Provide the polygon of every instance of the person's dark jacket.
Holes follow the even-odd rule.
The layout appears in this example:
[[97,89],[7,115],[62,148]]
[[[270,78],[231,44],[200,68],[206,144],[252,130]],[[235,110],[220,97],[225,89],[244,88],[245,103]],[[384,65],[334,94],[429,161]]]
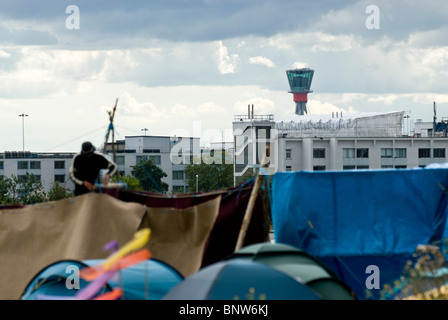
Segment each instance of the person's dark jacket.
[[111,178],[117,170],[117,165],[112,161],[102,154],[97,152],[93,152],[89,154],[78,153],[74,156],[72,162],[70,169],[70,176],[71,180],[75,183],[75,195],[78,195],[90,192],[84,185],[84,181],[87,181],[93,184],[97,181],[99,174],[102,169],[107,169]]

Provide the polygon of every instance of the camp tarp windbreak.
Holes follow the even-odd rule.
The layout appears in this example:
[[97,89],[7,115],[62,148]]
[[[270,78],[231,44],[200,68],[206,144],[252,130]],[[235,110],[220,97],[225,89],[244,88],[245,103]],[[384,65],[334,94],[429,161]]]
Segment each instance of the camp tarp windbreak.
[[57,261],[64,260],[106,259],[111,252],[105,251],[104,246],[114,239],[121,246],[132,240],[136,231],[142,228],[150,228],[151,232],[147,246],[152,257],[171,265],[185,276],[198,271],[202,262],[204,248],[219,211],[221,195],[216,195],[202,203],[181,209],[171,208],[150,208],[141,203],[121,201],[109,195],[91,192],[77,197],[27,206],[21,208],[0,210],[0,299],[9,300],[18,299],[26,284],[41,269]]
[[442,245],[442,239],[446,232],[448,169],[421,169],[383,170],[358,170],[315,172],[278,172],[273,176],[271,207],[275,238],[276,242],[293,245],[318,258],[334,271],[348,286],[352,288],[359,299],[378,299],[385,284],[393,285],[393,281],[399,278],[407,261],[412,261],[417,245],[428,244]]
[[[204,254],[201,267],[217,262],[225,258],[234,252],[245,213],[254,184],[254,179],[251,179],[233,188],[228,188],[206,193],[177,194],[169,195],[140,191],[129,190],[122,188],[103,188],[99,191],[110,195],[123,201],[140,203],[152,208],[170,208],[183,209],[206,202],[220,195],[221,199],[218,216],[205,245]],[[245,246],[261,242],[268,240],[270,224],[269,205],[264,202],[260,191],[256,199],[251,218],[243,244]]]
[[146,246],[150,252],[152,257],[156,258],[165,262],[172,266],[186,277],[196,272],[200,269],[205,245],[218,214],[220,204],[221,196],[219,195],[211,200],[204,202],[192,207],[182,209],[170,208],[157,208],[149,207],[145,215],[139,228],[149,228],[151,232],[149,240]]
[[120,244],[126,243],[132,239],[141,222],[146,210],[146,206],[136,203],[126,203],[104,194],[89,193],[77,197],[27,206],[21,208],[0,210],[0,299],[7,300],[14,300],[19,298],[26,285],[37,272],[52,263],[60,260],[69,259],[77,260],[106,258],[110,253],[104,250],[104,245],[114,239]]

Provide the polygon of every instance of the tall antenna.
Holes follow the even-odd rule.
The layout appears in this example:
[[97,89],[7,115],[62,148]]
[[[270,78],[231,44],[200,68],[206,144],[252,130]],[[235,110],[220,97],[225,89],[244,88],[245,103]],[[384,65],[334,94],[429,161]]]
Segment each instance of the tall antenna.
[[436,118],[437,120],[436,113],[436,103],[434,100],[433,105],[433,110],[434,114],[433,123],[433,137],[435,136],[436,126]]

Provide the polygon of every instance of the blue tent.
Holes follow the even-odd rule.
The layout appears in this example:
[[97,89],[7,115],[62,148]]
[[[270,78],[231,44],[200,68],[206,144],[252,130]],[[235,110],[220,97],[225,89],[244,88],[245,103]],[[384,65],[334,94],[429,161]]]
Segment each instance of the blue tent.
[[[29,282],[26,286],[21,296],[21,300],[37,300],[39,295],[62,297],[61,300],[65,297],[69,298],[74,296],[76,294],[77,290],[67,288],[67,279],[70,283],[72,282],[69,278],[74,274],[74,270],[78,269],[79,270],[89,265],[77,260],[60,260],[47,266],[37,273]],[[95,296],[104,293],[112,291],[112,288],[108,285],[104,285]],[[85,287],[90,283],[80,278],[79,286],[81,289]]]
[[361,299],[380,299],[380,292],[385,284],[391,284],[400,277],[407,261],[412,261],[416,247],[421,244],[433,244],[442,246],[442,240],[447,234],[446,222],[447,210],[448,169],[431,169],[422,168],[401,170],[360,170],[313,172],[278,172],[273,176],[271,206],[275,241],[295,246],[318,258],[334,271],[356,294]]
[[[125,300],[159,300],[178,283],[184,280],[184,277],[174,268],[163,261],[152,258],[143,262],[122,270],[119,276],[107,282],[112,287],[122,287]],[[103,263],[105,260],[85,260],[84,262],[89,265],[92,266]]]
[[[123,300],[159,300],[173,287],[184,279],[179,272],[169,265],[159,260],[153,258],[122,270],[104,286],[99,291],[96,295],[112,291],[113,287],[120,287],[123,291]],[[27,285],[21,297],[21,300],[37,300],[39,295],[62,297],[73,297],[79,290],[68,289],[66,285],[66,280],[74,273],[66,267],[75,267],[81,269],[88,266],[94,266],[102,263],[106,260],[100,259],[79,261],[73,260],[64,260],[58,261],[49,265],[35,275]],[[86,281],[80,278],[80,289],[85,288],[90,282]]]

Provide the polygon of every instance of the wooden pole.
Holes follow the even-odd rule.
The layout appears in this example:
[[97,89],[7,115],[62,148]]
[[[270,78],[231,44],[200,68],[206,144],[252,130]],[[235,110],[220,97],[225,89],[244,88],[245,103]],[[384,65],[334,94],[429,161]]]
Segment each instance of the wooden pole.
[[[259,189],[261,185],[265,175],[261,175],[259,171],[255,180],[254,185],[252,189],[248,204],[246,208],[245,214],[243,220],[238,239],[236,244],[235,251],[238,251],[243,245],[247,231],[252,215],[253,209],[255,205]],[[266,168],[269,166],[269,162],[267,160],[270,150],[269,146],[266,146],[266,150],[260,167]]]

